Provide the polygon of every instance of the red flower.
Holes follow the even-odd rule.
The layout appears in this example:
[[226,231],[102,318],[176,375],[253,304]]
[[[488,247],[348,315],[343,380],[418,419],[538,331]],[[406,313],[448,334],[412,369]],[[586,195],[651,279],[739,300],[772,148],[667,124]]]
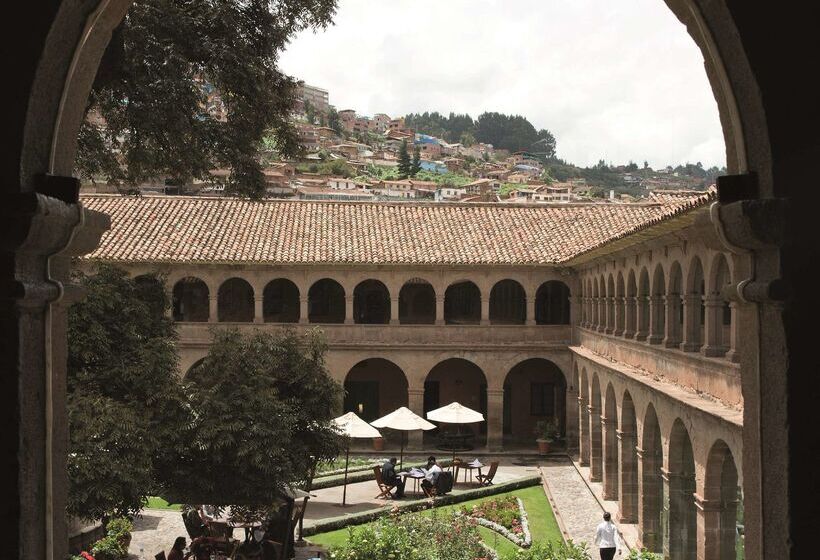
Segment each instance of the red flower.
[[87,552],[84,551],[79,554],[86,560],[95,560],[93,556]]

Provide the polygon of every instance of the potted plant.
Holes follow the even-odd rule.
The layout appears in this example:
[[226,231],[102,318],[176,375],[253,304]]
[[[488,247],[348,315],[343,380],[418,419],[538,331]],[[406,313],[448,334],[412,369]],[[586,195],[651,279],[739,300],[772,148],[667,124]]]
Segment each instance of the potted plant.
[[555,418],[549,418],[549,419],[538,421],[535,429],[540,455],[547,455],[550,451],[550,445],[556,438],[558,431],[558,426]]
[[384,438],[382,437],[378,437],[376,438],[372,438],[374,450],[378,451],[382,451],[384,448]]

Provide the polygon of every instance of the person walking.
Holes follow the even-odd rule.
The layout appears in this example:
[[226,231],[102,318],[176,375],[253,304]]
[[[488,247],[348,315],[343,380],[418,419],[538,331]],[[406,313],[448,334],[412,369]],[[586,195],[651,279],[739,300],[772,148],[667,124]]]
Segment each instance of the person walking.
[[594,544],[599,547],[600,555],[601,560],[613,560],[616,553],[621,554],[621,547],[617,528],[611,520],[611,515],[608,511],[603,514],[603,521],[597,526],[594,540]]

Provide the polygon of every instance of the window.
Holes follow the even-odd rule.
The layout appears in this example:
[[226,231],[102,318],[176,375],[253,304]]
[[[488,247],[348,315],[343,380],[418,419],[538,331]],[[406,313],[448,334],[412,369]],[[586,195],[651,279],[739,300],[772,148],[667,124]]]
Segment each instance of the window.
[[533,382],[531,385],[530,395],[531,399],[531,410],[530,414],[533,416],[554,416],[554,395],[553,384],[547,383]]

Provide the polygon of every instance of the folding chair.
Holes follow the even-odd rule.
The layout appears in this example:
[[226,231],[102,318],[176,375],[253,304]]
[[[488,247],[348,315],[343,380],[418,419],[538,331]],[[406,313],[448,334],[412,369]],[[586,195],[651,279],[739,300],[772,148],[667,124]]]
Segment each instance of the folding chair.
[[392,499],[392,495],[391,493],[392,487],[385,484],[382,478],[382,471],[380,466],[375,466],[374,469],[375,480],[376,480],[379,490],[379,494],[374,498],[377,499],[383,498],[386,499]]
[[498,461],[491,461],[489,470],[486,475],[478,474],[477,478],[481,486],[488,486],[493,484],[493,479],[497,471],[499,463]]
[[166,560],[166,555],[165,551],[161,551],[155,555],[155,560]]

